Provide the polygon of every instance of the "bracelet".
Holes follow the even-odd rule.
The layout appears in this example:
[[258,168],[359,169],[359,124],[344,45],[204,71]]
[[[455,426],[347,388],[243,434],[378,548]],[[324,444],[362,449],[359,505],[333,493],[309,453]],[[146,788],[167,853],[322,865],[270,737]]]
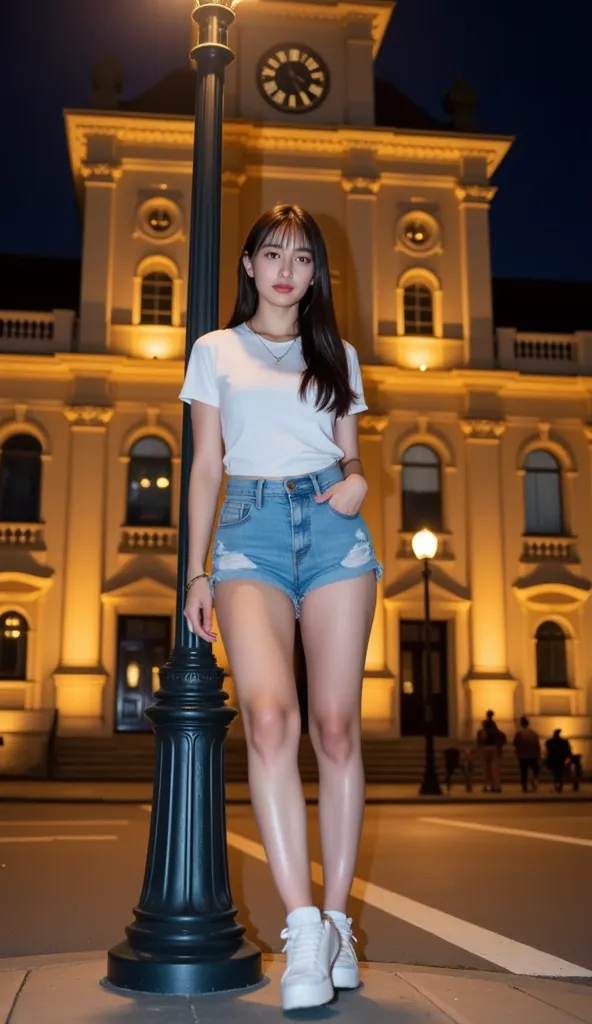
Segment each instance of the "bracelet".
[[199,574],[189,580],[185,587],[185,592],[187,593],[192,585],[198,580],[205,577],[209,579],[209,574],[205,572],[200,574]]

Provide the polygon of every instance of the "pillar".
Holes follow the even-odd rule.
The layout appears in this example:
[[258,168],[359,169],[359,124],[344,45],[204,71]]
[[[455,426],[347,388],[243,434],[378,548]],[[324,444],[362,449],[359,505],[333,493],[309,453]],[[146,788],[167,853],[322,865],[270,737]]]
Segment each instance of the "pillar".
[[361,364],[374,362],[377,306],[376,298],[375,247],[375,230],[377,196],[380,189],[380,177],[342,177],[342,185],[346,193],[346,229],[349,246],[347,284],[347,312],[348,340],[356,347]]
[[372,36],[372,22],[365,13],[361,15],[351,14],[346,24],[346,102],[345,123],[349,125],[373,127],[375,123],[374,108],[374,59],[373,55],[374,43]]
[[99,728],[102,720],[102,692],[107,676],[100,659],[101,599],[105,520],[106,430],[114,410],[110,407],[71,406],[63,410],[71,425],[71,445],[69,471],[62,641],[60,663],[53,675],[56,688],[56,704],[62,719],[75,719],[83,732]]
[[461,274],[463,321],[463,333],[465,341],[465,363],[474,367],[492,368],[494,364],[494,339],[491,274],[489,218],[489,205],[497,190],[494,186],[460,184],[456,191],[460,206]]
[[112,252],[115,223],[115,203],[117,182],[121,176],[121,167],[112,162],[83,161],[81,170],[85,183],[84,223],[80,306],[80,325],[79,352],[105,352],[108,347],[108,333],[111,319],[112,297]]
[[467,455],[467,510],[471,611],[470,615],[471,667],[467,683],[471,698],[471,715],[475,729],[489,708],[493,709],[501,726],[511,727],[514,717],[514,690],[517,682],[510,676],[507,666],[506,599],[502,521],[500,443],[505,427],[500,420],[468,419],[461,424],[465,439]]

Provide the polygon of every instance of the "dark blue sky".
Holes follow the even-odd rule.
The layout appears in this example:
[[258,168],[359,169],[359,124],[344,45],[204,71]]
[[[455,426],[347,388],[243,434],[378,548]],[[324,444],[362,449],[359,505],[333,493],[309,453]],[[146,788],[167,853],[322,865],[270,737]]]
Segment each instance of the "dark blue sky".
[[[499,191],[492,208],[493,271],[497,275],[592,280],[592,204],[590,193],[592,146],[590,120],[590,35],[592,15],[585,0],[405,0],[399,0],[378,59],[378,70],[432,114],[442,118],[441,100],[456,76],[467,77],[479,95],[478,110],[483,131],[517,136],[514,148],[495,178]],[[4,140],[9,152],[0,162],[0,193],[3,199],[0,241],[1,252],[75,256],[80,252],[79,229],[70,181],[61,109],[89,105],[91,66],[108,52],[118,58],[125,72],[124,95],[132,96],[187,59],[191,0],[32,0],[11,7],[10,27],[4,22],[4,53],[0,75],[0,98]],[[248,18],[248,0],[244,0],[236,15]]]

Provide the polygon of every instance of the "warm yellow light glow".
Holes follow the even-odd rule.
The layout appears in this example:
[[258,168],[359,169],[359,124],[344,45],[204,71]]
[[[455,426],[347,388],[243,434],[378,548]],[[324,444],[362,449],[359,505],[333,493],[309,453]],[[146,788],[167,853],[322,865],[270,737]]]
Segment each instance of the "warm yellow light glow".
[[438,539],[429,529],[422,529],[415,534],[411,542],[413,551],[415,555],[418,559],[431,559],[435,557],[438,547]]
[[140,485],[144,488],[148,488],[151,486],[151,482],[149,478],[145,477],[140,480]]
[[152,691],[155,692],[159,689],[160,685],[159,666],[152,666]]
[[138,686],[140,678],[140,665],[136,662],[130,662],[126,669],[126,682],[128,687],[133,689]]
[[169,482],[168,478],[164,477],[159,477],[156,481],[156,486],[161,489],[165,489],[169,487]]
[[4,634],[5,638],[18,638],[22,635],[21,634],[20,630],[17,629],[13,630],[5,630]]
[[180,357],[180,328],[163,326],[153,327],[143,325],[135,329],[138,333],[133,346],[133,354],[137,357],[149,359],[175,359]]
[[425,363],[421,363],[423,364],[420,364],[419,369],[421,372],[425,372],[427,368],[426,364]]
[[18,627],[20,624],[20,618],[13,616],[6,619],[5,623],[6,627]]

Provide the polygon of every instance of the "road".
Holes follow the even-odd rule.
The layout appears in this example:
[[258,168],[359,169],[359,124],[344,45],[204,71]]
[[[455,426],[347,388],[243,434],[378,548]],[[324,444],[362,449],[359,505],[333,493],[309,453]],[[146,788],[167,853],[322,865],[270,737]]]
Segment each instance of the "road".
[[[446,805],[368,806],[351,907],[360,958],[368,960],[592,978],[592,937],[587,911],[592,902],[592,804]],[[106,949],[122,938],[142,884],[150,809],[142,805],[0,804],[0,957]],[[250,807],[228,807],[229,855],[233,895],[249,937],[267,951],[279,952],[283,913],[272,884]],[[314,879],[320,881],[320,849],[315,807],[309,807],[309,837]],[[315,899],[321,903],[321,889],[315,885]]]

